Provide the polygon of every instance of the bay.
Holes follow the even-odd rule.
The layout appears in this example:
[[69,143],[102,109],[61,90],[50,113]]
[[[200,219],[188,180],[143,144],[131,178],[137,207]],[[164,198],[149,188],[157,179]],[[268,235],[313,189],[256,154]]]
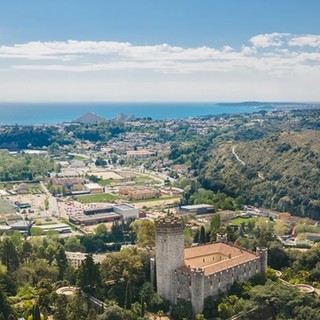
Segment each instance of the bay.
[[0,103],[0,125],[9,125],[50,124],[73,121],[82,115],[87,112],[92,112],[107,119],[113,119],[118,113],[133,114],[137,117],[150,117],[155,120],[164,119],[171,119],[193,117],[207,115],[232,114],[241,113],[250,113],[260,111],[255,104],[247,103],[236,104],[196,103],[146,103],[142,103]]

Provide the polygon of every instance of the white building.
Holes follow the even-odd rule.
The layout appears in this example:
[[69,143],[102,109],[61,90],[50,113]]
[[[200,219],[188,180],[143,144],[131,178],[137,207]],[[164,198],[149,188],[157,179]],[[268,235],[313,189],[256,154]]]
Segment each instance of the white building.
[[138,218],[139,218],[139,209],[133,206],[134,205],[127,204],[123,203],[125,204],[114,205],[112,206],[115,213],[122,215],[123,219]]

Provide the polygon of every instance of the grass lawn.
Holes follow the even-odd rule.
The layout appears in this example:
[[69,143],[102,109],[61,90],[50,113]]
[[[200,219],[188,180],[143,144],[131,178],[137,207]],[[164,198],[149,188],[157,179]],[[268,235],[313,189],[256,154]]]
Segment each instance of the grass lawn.
[[118,197],[114,195],[105,193],[101,194],[97,194],[89,195],[78,196],[77,195],[76,200],[82,203],[86,203],[103,202],[110,202],[114,200],[118,199]]
[[238,217],[238,218],[233,219],[229,221],[230,224],[240,226],[241,222],[242,223],[248,224],[248,222],[252,222],[255,223],[258,219],[257,217],[245,218]]
[[172,200],[173,199],[180,200],[180,196],[163,196],[163,197],[147,199],[138,200],[128,201],[132,203],[151,202],[154,201],[156,202],[157,201]]
[[135,181],[137,185],[156,184],[160,182],[158,181],[157,181],[152,178],[146,176],[138,175],[133,178],[133,181]]
[[98,184],[101,186],[106,186],[112,183],[113,182],[115,181],[112,179],[102,179],[98,181]]
[[16,212],[14,208],[5,200],[2,198],[0,198],[0,214],[11,214]]

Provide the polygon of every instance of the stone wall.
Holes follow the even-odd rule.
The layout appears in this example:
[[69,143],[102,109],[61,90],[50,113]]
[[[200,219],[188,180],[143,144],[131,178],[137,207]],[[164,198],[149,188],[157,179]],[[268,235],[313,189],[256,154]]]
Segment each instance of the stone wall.
[[195,269],[188,271],[177,270],[174,277],[176,298],[180,298],[191,301],[194,313],[201,313],[203,310],[203,304],[206,297],[211,296],[215,296],[222,292],[226,292],[235,281],[246,281],[256,275],[261,273],[261,259],[259,255],[257,258],[234,267],[206,276],[200,269]]

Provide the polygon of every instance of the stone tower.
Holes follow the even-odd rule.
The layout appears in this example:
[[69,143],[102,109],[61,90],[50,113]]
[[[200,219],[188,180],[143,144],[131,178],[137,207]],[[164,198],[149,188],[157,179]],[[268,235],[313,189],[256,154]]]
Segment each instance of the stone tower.
[[261,268],[261,272],[264,273],[267,271],[267,267],[268,253],[267,248],[263,247],[257,247],[256,249],[256,253],[259,257],[260,255]]
[[219,242],[227,243],[228,241],[227,237],[227,233],[223,234],[221,234],[217,233],[216,237],[216,241]]
[[173,303],[175,303],[175,296],[176,287],[175,270],[185,265],[184,258],[184,243],[183,226],[180,218],[174,217],[164,217],[166,218],[161,218],[156,221],[156,272],[157,292],[163,297]]

